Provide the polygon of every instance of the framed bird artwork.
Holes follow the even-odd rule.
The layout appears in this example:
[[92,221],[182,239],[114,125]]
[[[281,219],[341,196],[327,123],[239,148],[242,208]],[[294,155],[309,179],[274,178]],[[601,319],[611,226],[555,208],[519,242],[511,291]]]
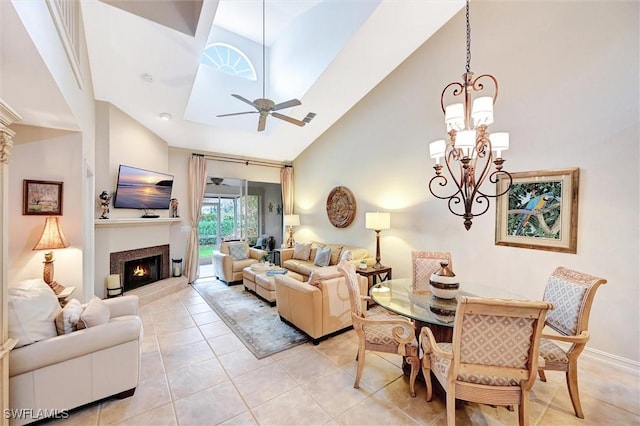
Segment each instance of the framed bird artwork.
[[[496,225],[495,244],[499,245],[571,253],[577,253],[578,194],[579,184],[579,168],[569,168],[552,170],[512,173],[512,185],[507,194],[498,198],[496,205]],[[499,194],[509,184],[504,178],[497,181],[497,190]]]

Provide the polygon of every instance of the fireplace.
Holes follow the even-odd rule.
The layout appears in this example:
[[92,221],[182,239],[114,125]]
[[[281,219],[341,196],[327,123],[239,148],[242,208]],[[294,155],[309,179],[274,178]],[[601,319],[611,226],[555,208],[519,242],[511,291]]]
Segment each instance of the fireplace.
[[169,245],[156,246],[118,252],[114,252],[110,254],[110,274],[120,274],[122,284],[125,292],[169,277],[170,271]]

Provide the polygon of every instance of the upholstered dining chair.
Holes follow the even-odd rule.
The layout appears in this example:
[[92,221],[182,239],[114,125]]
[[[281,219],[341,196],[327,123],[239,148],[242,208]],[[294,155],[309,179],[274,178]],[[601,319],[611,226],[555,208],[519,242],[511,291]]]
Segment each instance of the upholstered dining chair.
[[421,251],[412,251],[413,290],[416,292],[430,291],[429,284],[429,280],[432,274],[440,269],[440,263],[444,261],[448,262],[449,266],[453,268],[451,254],[448,252]]
[[431,401],[432,395],[431,370],[446,392],[447,425],[455,425],[455,398],[485,404],[512,406],[519,405],[519,425],[528,425],[528,405],[530,389],[534,385],[539,360],[538,351],[546,314],[554,305],[548,302],[481,298],[460,296],[458,300],[452,343],[436,342],[432,331],[427,327],[423,327],[420,334],[420,344],[423,352],[422,369],[427,389],[426,401]]
[[350,298],[352,320],[354,329],[358,337],[357,372],[354,384],[354,388],[358,389],[365,362],[365,355],[367,350],[401,355],[405,357],[407,363],[411,365],[410,382],[410,395],[415,398],[415,380],[419,371],[420,365],[417,340],[415,336],[416,331],[413,323],[400,315],[394,316],[385,315],[375,316],[367,316],[368,311],[363,309],[363,301],[368,301],[369,296],[361,295],[358,284],[354,265],[345,260],[339,263],[338,268],[346,280]]
[[[589,340],[588,325],[592,303],[597,289],[601,285],[607,283],[605,279],[568,269],[561,266],[556,268],[548,280],[543,296],[543,300],[554,303],[556,308],[546,316],[546,325],[556,331],[558,335],[543,334],[540,347],[540,354],[545,360],[545,367],[539,367],[539,376],[542,381],[546,381],[544,370],[564,371],[570,397],[576,416],[582,419],[584,416],[579,396],[578,383],[578,358]],[[556,341],[568,343],[572,345],[565,349],[554,342]]]

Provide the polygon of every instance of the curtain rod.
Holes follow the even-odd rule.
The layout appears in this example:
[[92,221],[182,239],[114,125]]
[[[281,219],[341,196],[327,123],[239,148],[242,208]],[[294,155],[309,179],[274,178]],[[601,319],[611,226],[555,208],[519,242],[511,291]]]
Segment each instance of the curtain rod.
[[268,167],[280,168],[287,167],[292,167],[291,165],[263,160],[250,160],[238,158],[210,155],[200,154],[196,153],[192,153],[193,156],[198,156],[203,157],[210,160],[233,163],[242,164],[247,165],[245,166],[254,165]]

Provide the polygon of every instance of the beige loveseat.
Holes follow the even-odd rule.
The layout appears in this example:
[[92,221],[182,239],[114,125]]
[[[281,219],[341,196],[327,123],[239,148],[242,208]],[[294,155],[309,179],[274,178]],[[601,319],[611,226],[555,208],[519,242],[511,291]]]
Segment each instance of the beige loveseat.
[[297,273],[303,275],[305,281],[309,279],[310,273],[323,267],[315,265],[316,256],[318,248],[331,248],[331,254],[329,266],[337,265],[343,256],[351,263],[357,266],[361,260],[365,260],[369,266],[375,264],[375,259],[366,248],[355,247],[341,244],[330,244],[318,242],[312,242],[308,257],[298,255],[303,251],[293,248],[286,248],[281,250],[281,266],[289,270]]
[[141,346],[143,335],[142,322],[138,314],[138,296],[124,296],[102,301],[108,306],[109,316],[108,322],[35,342],[12,350],[9,356],[9,406],[13,413],[18,413],[9,421],[13,425],[19,425],[39,420],[44,417],[69,415],[67,410],[111,396],[122,398],[133,395],[139,380]]
[[[320,268],[313,273],[309,281],[303,282],[287,275],[275,275],[276,304],[280,318],[300,329],[312,338],[315,345],[323,338],[352,326],[350,300],[346,280],[334,266]],[[361,294],[367,294],[368,284],[366,277],[358,276]]]
[[259,262],[262,256],[269,252],[256,248],[251,248],[246,241],[230,241],[228,242],[222,242],[218,251],[213,252],[212,256],[213,262],[214,276],[227,284],[229,284],[243,280],[243,269],[255,263]]

